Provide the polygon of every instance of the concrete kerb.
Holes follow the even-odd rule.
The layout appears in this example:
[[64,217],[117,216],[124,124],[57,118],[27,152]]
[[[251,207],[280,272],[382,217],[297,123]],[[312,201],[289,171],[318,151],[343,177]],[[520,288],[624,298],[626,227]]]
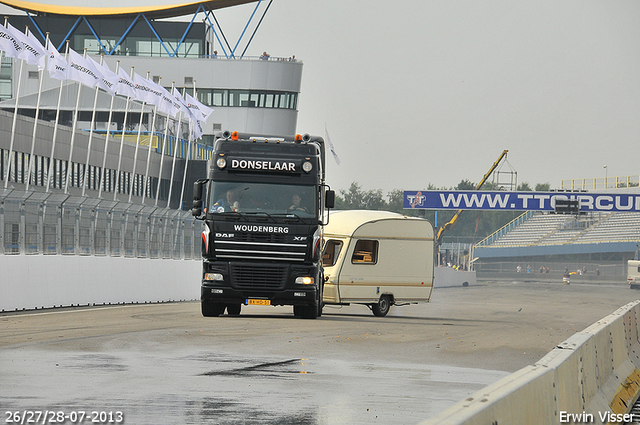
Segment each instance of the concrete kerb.
[[640,348],[637,319],[640,314],[640,300],[626,305],[563,342],[533,366],[529,366],[475,393],[465,400],[457,403],[420,425],[532,424],[557,424],[573,415],[583,415],[577,422],[608,424],[612,416],[627,413],[640,394]]

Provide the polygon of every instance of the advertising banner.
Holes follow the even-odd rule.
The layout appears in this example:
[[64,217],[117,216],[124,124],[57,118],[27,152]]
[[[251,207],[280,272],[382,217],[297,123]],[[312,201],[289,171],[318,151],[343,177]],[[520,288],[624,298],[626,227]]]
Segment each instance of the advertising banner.
[[421,191],[404,191],[404,209],[420,209],[443,210],[449,209],[478,210],[506,210],[555,211],[556,200],[578,200],[580,212],[604,211],[615,212],[640,212],[640,194],[626,193],[617,193],[563,192],[537,192],[477,191],[438,191],[425,190]]

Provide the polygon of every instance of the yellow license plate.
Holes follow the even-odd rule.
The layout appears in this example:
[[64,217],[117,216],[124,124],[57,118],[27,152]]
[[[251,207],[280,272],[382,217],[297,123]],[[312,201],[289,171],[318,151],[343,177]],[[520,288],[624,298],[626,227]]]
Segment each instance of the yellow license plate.
[[260,299],[247,299],[246,301],[246,305],[270,305],[270,300]]

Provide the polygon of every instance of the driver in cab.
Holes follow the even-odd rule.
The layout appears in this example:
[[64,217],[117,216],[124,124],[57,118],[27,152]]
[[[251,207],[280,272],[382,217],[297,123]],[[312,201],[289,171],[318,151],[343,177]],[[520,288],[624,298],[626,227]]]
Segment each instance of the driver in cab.
[[214,213],[227,212],[239,212],[239,204],[236,193],[233,189],[229,189],[226,193],[225,197],[220,199],[214,204],[212,209]]

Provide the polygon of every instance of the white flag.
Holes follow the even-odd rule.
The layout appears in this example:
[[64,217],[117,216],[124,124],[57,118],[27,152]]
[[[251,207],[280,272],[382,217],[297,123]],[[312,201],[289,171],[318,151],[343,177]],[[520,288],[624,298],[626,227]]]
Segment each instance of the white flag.
[[171,116],[176,117],[180,111],[184,111],[187,110],[186,105],[185,107],[183,100],[185,99],[182,99],[182,101],[175,96],[176,89],[174,87],[174,93],[170,95],[170,109],[168,112]]
[[48,53],[44,46],[42,45],[32,33],[26,34],[19,31],[8,23],[7,25],[7,30],[13,33],[14,37],[22,44],[22,49],[18,54],[18,58],[23,59],[30,65],[37,65],[39,69],[45,69],[45,63]]
[[0,25],[0,50],[5,51],[5,56],[17,59],[19,55],[22,51],[24,49],[22,44],[15,36],[13,31]]
[[47,65],[47,69],[49,72],[51,78],[57,79],[62,81],[67,80],[68,63],[65,59],[50,42],[49,45],[49,59]]
[[172,93],[178,104],[180,109],[186,117],[190,117],[192,113],[190,109],[188,108],[187,103],[179,91],[174,86],[173,93]]
[[101,88],[106,91],[113,96],[116,92],[116,85],[119,79],[119,77],[108,68],[107,64],[103,62],[102,66],[92,58],[87,55],[87,58],[92,64],[96,69],[98,69],[102,76],[101,80],[97,83],[97,87]]
[[325,134],[327,143],[329,146],[329,148],[337,164],[340,165],[340,160],[338,156],[335,151],[335,148],[330,138],[327,130],[325,125]]
[[202,121],[206,121],[213,111],[213,109],[209,108],[187,93],[186,95],[186,99],[188,106],[193,112],[197,119]]
[[179,108],[175,105],[175,98],[163,87],[150,80],[146,80],[148,86],[154,90],[154,93],[158,93],[158,110],[164,113],[174,116],[179,112]]
[[133,81],[137,92],[138,100],[142,100],[150,104],[154,105],[159,106],[161,98],[161,93],[152,86],[153,83],[134,72]]
[[203,135],[202,122],[199,120],[190,120],[190,130],[193,137],[191,138],[194,140],[201,139],[202,135]]
[[69,63],[68,78],[90,87],[96,87],[102,80],[102,74],[94,64],[96,62],[86,59],[73,50],[69,48]]
[[118,68],[118,75],[119,79],[116,88],[116,92],[121,95],[126,96],[137,99],[137,93],[135,89],[135,84],[131,80],[126,72],[122,68]]

